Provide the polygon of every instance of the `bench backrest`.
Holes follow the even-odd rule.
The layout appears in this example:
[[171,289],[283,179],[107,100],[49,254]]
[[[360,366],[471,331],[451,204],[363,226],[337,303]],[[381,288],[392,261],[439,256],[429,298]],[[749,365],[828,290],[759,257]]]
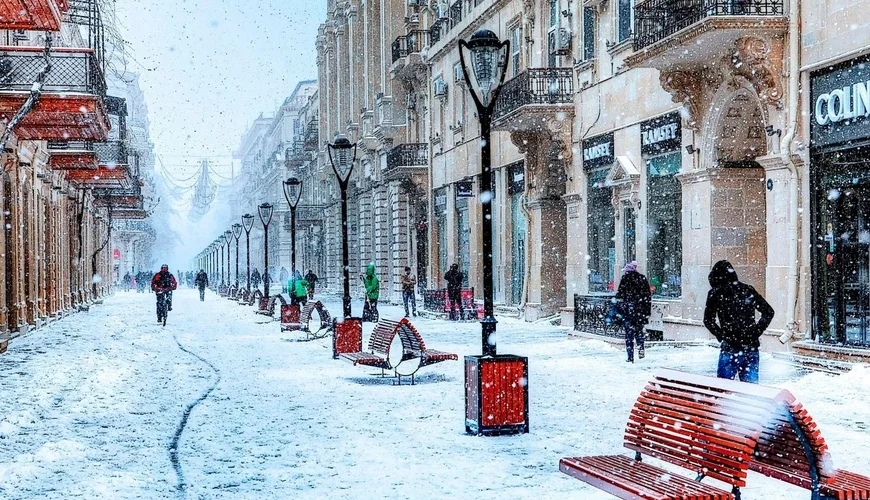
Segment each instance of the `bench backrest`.
[[410,356],[418,356],[427,350],[421,335],[407,318],[404,318],[398,322],[398,328],[397,333],[399,336],[402,343],[404,354]]
[[303,324],[307,324],[313,311],[319,303],[319,301],[309,301],[304,305],[300,314],[300,322]]
[[796,424],[812,454],[812,463],[822,483],[836,472],[829,454],[827,445],[813,419],[800,403],[781,404],[760,436],[750,469],[765,474],[775,476],[782,474],[783,469],[787,470],[790,478],[782,478],[788,481],[809,488],[812,482],[810,461],[807,457],[806,449],[792,422]]
[[748,468],[759,439],[780,404],[793,402],[793,398],[787,391],[761,386],[730,381],[670,370],[662,370],[647,384],[631,412],[625,434],[625,446],[640,453],[664,460],[706,476],[740,487],[744,486]]
[[396,334],[397,322],[388,320],[381,319],[377,324],[371,334],[368,347],[370,352],[380,355],[385,358],[389,357],[390,347]]

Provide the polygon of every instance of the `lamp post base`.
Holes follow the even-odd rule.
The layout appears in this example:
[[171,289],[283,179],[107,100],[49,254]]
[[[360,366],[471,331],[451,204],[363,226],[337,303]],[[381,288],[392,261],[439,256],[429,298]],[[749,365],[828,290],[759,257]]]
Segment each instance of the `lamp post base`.
[[529,433],[528,364],[528,358],[507,354],[492,356],[465,356],[465,429],[468,434],[488,436],[525,433]]

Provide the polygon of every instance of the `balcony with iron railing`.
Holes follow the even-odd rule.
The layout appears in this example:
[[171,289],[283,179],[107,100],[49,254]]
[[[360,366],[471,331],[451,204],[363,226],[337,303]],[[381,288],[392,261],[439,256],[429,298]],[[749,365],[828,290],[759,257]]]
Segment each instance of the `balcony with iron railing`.
[[304,149],[307,151],[317,151],[319,143],[319,123],[317,117],[315,116],[310,119],[305,128],[305,131],[303,137]]
[[387,153],[386,160],[386,167],[383,173],[384,179],[391,179],[409,176],[414,173],[425,172],[428,167],[428,144],[424,143],[407,143],[395,146]]
[[[436,16],[435,20],[430,26],[428,30],[429,41],[433,46],[443,39],[450,31],[461,23],[463,19],[463,0],[455,0],[444,12]],[[475,1],[474,6],[477,7],[480,3]]]
[[525,130],[540,127],[542,121],[551,121],[555,119],[570,120],[573,115],[573,77],[571,68],[535,68],[524,71],[504,84],[501,90],[493,112],[493,127],[497,130]]
[[309,151],[306,150],[304,141],[295,141],[290,148],[287,149],[285,153],[286,155],[287,167],[292,168],[300,168],[311,159],[311,155]]
[[401,59],[407,57],[412,54],[419,54],[422,50],[429,42],[429,30],[411,30],[407,35],[397,37],[392,44],[392,62],[395,63]]
[[[105,104],[106,84],[102,70],[93,50],[76,48],[57,48],[49,51],[50,70],[45,75],[40,92],[40,99],[30,112],[21,121],[15,131],[19,139],[34,140],[104,140],[108,137],[109,123]],[[43,49],[39,47],[0,47],[0,117],[8,119],[18,111],[27,100],[35,84],[46,68],[46,60]]]
[[747,34],[760,35],[785,32],[788,23],[785,8],[785,0],[647,0],[635,6],[634,39],[634,54],[625,60],[631,66],[655,67],[661,69],[676,65],[687,66],[714,59],[732,50],[737,39]]

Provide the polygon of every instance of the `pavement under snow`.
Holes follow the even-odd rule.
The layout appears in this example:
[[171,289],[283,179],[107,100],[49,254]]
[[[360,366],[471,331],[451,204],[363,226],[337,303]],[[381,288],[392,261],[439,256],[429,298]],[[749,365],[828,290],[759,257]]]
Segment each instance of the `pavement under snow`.
[[[372,374],[378,371],[331,359],[330,339],[299,343],[300,333],[280,332],[278,324],[209,292],[203,304],[194,290],[179,289],[166,328],[156,325],[153,294],[119,293],[87,312],[71,316],[14,342],[0,359],[0,498],[168,498],[335,499],[342,498],[609,499],[613,497],[557,471],[560,457],[620,453],[627,414],[644,384],[660,366],[713,374],[718,352],[713,347],[658,347],[647,350],[647,358],[634,365],[625,363],[623,349],[598,341],[568,337],[564,328],[500,319],[499,352],[529,356],[530,434],[489,438],[465,436],[462,362],[443,362],[420,371],[415,386],[397,386]],[[837,467],[870,475],[867,452],[870,447],[870,370],[860,367],[843,376],[798,373],[764,356],[761,381],[790,389],[817,420]],[[414,320],[429,347],[462,355],[479,354],[480,328],[476,323],[459,324],[418,318]],[[810,493],[751,473],[743,500],[808,499]],[[381,306],[382,317],[401,317],[399,307]],[[325,300],[332,313],[340,312],[339,299]],[[373,327],[366,323],[364,341]]]

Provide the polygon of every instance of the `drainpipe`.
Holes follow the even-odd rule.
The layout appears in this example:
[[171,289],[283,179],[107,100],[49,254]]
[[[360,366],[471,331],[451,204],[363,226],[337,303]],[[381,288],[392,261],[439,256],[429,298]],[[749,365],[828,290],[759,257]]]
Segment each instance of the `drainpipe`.
[[800,70],[800,43],[799,30],[800,0],[789,0],[789,34],[788,41],[789,45],[788,82],[788,129],[781,140],[780,149],[783,161],[788,169],[790,178],[789,191],[790,200],[789,207],[789,236],[786,317],[786,326],[787,330],[779,339],[781,343],[786,344],[795,334],[797,329],[796,320],[796,313],[798,297],[799,271],[800,267],[799,262],[798,202],[799,192],[797,168],[792,158],[792,143],[797,132],[798,124],[798,113]]

